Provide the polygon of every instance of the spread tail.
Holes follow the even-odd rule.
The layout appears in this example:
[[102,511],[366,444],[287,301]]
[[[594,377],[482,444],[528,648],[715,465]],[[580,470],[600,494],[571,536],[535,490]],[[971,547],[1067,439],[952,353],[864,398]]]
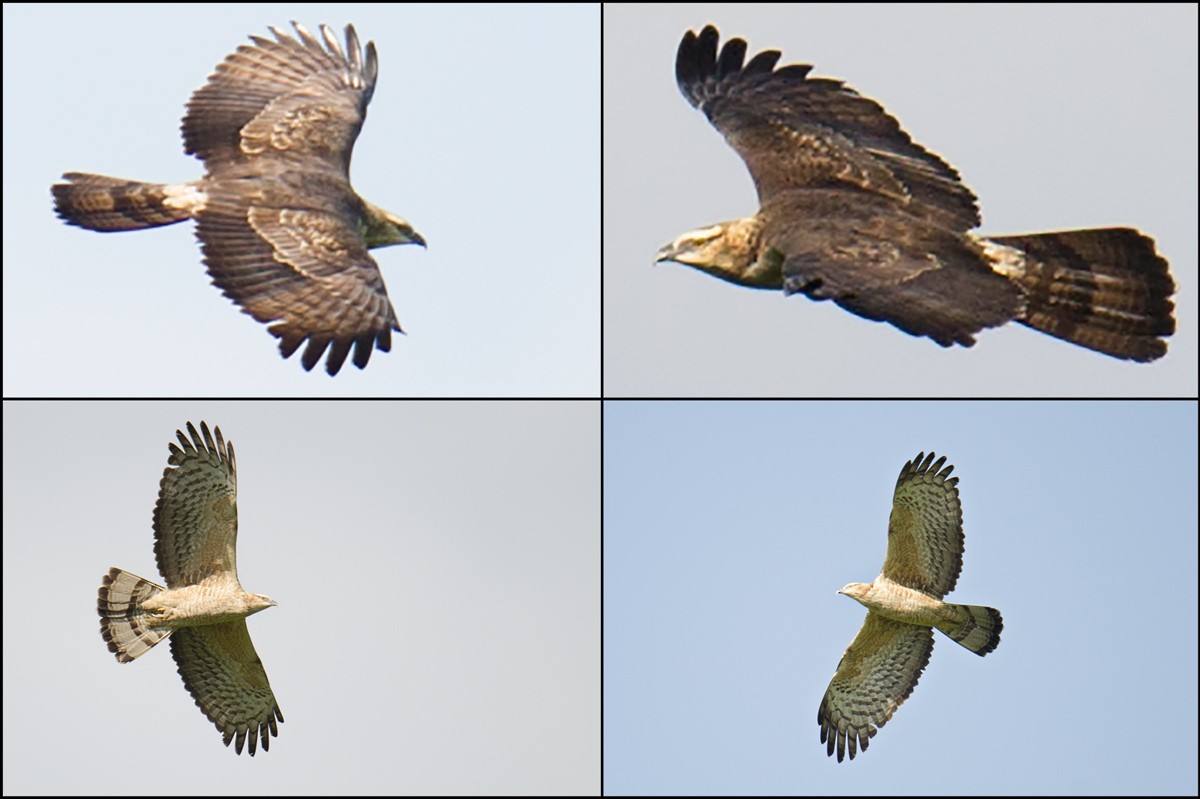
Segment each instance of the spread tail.
[[1037,330],[1114,357],[1142,362],[1153,361],[1166,353],[1167,344],[1161,337],[1169,336],[1176,330],[1171,297],[1176,289],[1166,261],[1157,253],[1152,239],[1131,228],[1106,228],[996,237],[981,242],[994,270],[1016,283],[1025,293],[1025,307],[1017,320]]
[[172,628],[150,627],[141,606],[145,601],[163,591],[163,587],[118,568],[111,568],[103,580],[98,599],[101,633],[109,648],[121,663],[132,661],[171,634]]
[[135,230],[172,224],[191,218],[204,204],[205,193],[194,184],[171,185],[146,183],[84,173],[66,173],[62,177],[69,182],[52,185],[56,212],[65,222],[88,229],[103,232]]
[[991,607],[966,605],[951,605],[959,617],[955,622],[938,625],[938,629],[961,645],[981,656],[988,654],[998,646],[1003,625],[1002,617],[999,611]]

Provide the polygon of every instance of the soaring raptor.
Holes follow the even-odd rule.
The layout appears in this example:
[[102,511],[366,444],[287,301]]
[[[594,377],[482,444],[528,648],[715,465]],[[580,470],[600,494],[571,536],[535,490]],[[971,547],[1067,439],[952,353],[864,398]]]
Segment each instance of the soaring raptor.
[[102,232],[145,229],[193,219],[212,282],[248,314],[269,327],[286,359],[307,341],[301,362],[310,371],[328,351],[326,372],[336,375],[353,346],[355,366],[365,368],[374,347],[388,352],[393,330],[401,332],[379,268],[368,250],[393,244],[426,243],[408,222],[361,199],[349,185],[350,155],[376,84],[379,66],[374,42],[368,42],[364,56],[353,26],[347,25],[345,50],[328,26],[320,26],[323,43],[294,21],[297,39],[273,27],[274,41],[256,36],[218,65],[206,84],[191,96],[182,125],[185,151],[205,162],[205,177],[182,185],[157,184],[72,172],[52,188],[58,215],[70,224]]
[[869,608],[864,624],[843,655],[820,706],[817,719],[828,754],[842,762],[848,742],[850,759],[855,758],[856,748],[867,749],[870,740],[913,691],[933,649],[933,628],[982,657],[998,647],[1003,624],[1000,612],[990,607],[945,603],[941,599],[954,588],[961,570],[964,541],[957,477],[948,477],[954,468],[931,452],[906,463],[897,480],[888,530],[888,547],[881,574],[870,584],[850,583],[839,591]]
[[169,636],[172,654],[185,685],[200,709],[222,733],[226,747],[236,738],[235,749],[239,755],[248,739],[249,755],[254,756],[259,740],[266,751],[283,717],[247,630],[246,616],[278,604],[268,597],[243,591],[236,570],[237,509],[235,456],[232,445],[225,442],[218,427],[214,438],[203,421],[199,432],[188,422],[188,436],[177,430],[178,446],[172,444],[154,513],[155,551],[158,566],[166,581],[166,588],[115,567],[109,570],[99,590],[98,606],[102,636],[121,663],[132,661]]
[[915,142],[881,106],[836,80],[809,77],[810,65],[775,67],[781,52],[765,50],[744,63],[748,43],[732,38],[718,51],[719,31],[708,25],[698,34],[687,31],[677,51],[676,80],[684,96],[710,120],[743,159],[756,184],[761,209],[751,217],[711,225],[683,235],[657,253],[657,261],[676,261],[735,284],[828,300],[861,317],[889,323],[911,335],[929,337],[942,346],[972,346],[976,332],[1014,320],[1048,334],[1120,359],[1151,361],[1166,353],[1165,337],[1174,333],[1172,277],[1150,238],[1128,227],[983,237],[969,232],[981,223],[975,197],[948,163]]

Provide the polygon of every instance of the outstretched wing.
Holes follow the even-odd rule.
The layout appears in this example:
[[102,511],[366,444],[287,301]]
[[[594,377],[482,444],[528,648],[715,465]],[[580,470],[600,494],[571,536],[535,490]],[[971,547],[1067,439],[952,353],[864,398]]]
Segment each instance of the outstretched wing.
[[827,754],[832,756],[836,747],[838,761],[842,762],[848,745],[850,758],[854,759],[857,749],[867,750],[869,741],[913,691],[929,659],[933,646],[933,628],[892,621],[870,611],[861,629],[843,655],[819,708],[817,721],[821,728],[821,743],[827,743]]
[[309,370],[330,350],[325,369],[336,375],[353,346],[355,365],[365,367],[374,347],[389,351],[392,331],[401,330],[370,247],[421,239],[373,235],[376,228],[391,232],[390,223],[408,225],[365,203],[350,187],[348,173],[353,145],[362,127],[379,72],[375,44],[368,43],[364,55],[353,26],[347,25],[345,49],[327,26],[321,25],[323,43],[295,22],[296,39],[273,27],[274,41],[257,36],[226,58],[190,100],[182,127],[186,150],[205,161],[207,202],[198,215],[196,230],[213,283],[256,320],[270,325],[285,358],[308,342],[301,364]]
[[921,453],[902,468],[895,488],[894,503],[889,522],[887,552],[882,571],[883,576],[901,584],[940,598],[953,590],[961,570],[964,542],[961,505],[957,487],[958,477],[950,477],[953,466],[942,468],[946,458],[932,452],[927,455]]
[[214,574],[227,575],[236,583],[236,539],[237,535],[236,470],[233,447],[225,441],[218,426],[215,439],[203,421],[199,433],[189,421],[186,437],[182,431],[176,431],[180,445],[170,444],[169,466],[164,470],[154,514],[155,552],[159,569],[170,588],[193,585]]
[[254,756],[259,740],[264,750],[269,749],[269,736],[277,736],[277,723],[284,720],[261,662],[250,639],[245,619],[240,619],[219,624],[177,629],[170,638],[172,653],[186,687],[198,706],[222,733],[226,745],[235,740],[235,751],[240,754],[248,738],[249,755]]
[[743,39],[731,39],[718,51],[719,32],[710,24],[698,34],[687,31],[677,51],[676,78],[681,91],[693,106],[702,110],[744,160],[756,184],[761,203],[789,190],[842,185],[903,201],[914,215],[935,219],[939,224],[962,232],[978,225],[980,220],[975,197],[948,163],[916,143],[878,103],[862,96],[839,80],[809,77],[810,65],[791,65],[775,69],[779,51],[763,51],[744,64],[747,45]]
[[353,25],[346,26],[346,50],[325,24],[320,27],[325,46],[303,27],[293,21],[299,40],[271,26],[276,41],[251,35],[254,45],[242,45],[217,66],[205,85],[192,94],[182,126],[185,151],[202,159],[211,173],[234,161],[261,166],[263,159],[284,158],[300,159],[295,166],[306,171],[331,170],[347,178],[352,148],[361,129],[379,72],[374,42],[368,43],[364,57]]
[[366,367],[374,347],[389,352],[392,331],[401,331],[380,270],[357,231],[359,215],[352,209],[359,201],[350,191],[317,175],[298,173],[279,178],[274,189],[280,192],[271,201],[261,202],[254,187],[235,183],[209,190],[209,202],[197,217],[196,234],[202,244],[209,273],[222,292],[279,338],[282,357],[290,357],[307,341],[301,362],[306,371],[318,364],[328,349],[326,372],[337,375],[353,347],[355,366]]

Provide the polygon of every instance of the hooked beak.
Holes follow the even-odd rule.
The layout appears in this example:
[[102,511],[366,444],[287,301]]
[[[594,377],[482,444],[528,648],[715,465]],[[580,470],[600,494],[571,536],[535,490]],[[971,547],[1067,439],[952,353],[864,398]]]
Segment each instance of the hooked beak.
[[673,261],[679,253],[679,249],[676,247],[675,242],[664,246],[657,251],[654,261],[654,265],[667,261]]

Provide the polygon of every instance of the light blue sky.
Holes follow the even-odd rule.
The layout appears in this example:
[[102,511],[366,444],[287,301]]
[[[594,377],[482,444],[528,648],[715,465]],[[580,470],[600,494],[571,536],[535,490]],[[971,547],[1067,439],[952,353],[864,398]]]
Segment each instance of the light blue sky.
[[[4,402],[3,593],[3,794],[129,795],[139,791],[213,795],[596,794],[600,776],[600,470],[598,402],[233,403],[195,401],[140,403]],[[268,753],[236,756],[188,697],[166,644],[130,664],[118,664],[100,636],[95,607],[100,580],[112,565],[156,580],[151,517],[175,429],[202,419],[219,426],[236,451],[239,476],[238,574],[246,590],[269,595],[279,603],[247,621],[285,719]]]
[[[1195,403],[654,403],[606,403],[604,425],[605,788],[610,794],[1195,794],[1197,677],[1197,424]],[[910,698],[853,763],[827,758],[815,719],[817,708],[842,653],[863,622],[864,608],[835,592],[848,582],[873,580],[882,565],[893,486],[904,461],[929,448],[947,456],[960,480],[966,538],[964,569],[950,600],[1000,608],[1006,623],[999,649],[982,660],[938,634],[931,662]]]
[[[604,14],[604,395],[608,396],[1197,396],[1197,304],[1197,13],[1195,4],[791,4],[610,4]],[[1156,239],[1176,278],[1178,331],[1165,358],[1152,365],[1123,363],[1014,324],[981,332],[974,348],[948,350],[824,303],[737,287],[677,264],[652,265],[656,250],[688,230],[754,213],[758,206],[754,186],[742,161],[713,126],[680,95],[674,79],[675,51],[685,30],[716,24],[723,38],[746,38],[751,53],[778,48],[782,64],[813,64],[813,75],[838,79],[883,105],[917,141],[947,159],[980,198],[985,233],[1006,233],[1133,225]]]
[[[3,193],[4,395],[347,396],[469,395],[597,396],[600,364],[599,229],[599,4],[473,6],[392,4],[74,5],[4,4],[4,182]],[[280,358],[274,337],[210,285],[190,223],[136,233],[100,234],[66,226],[53,213],[49,186],[65,171],[87,171],[143,180],[184,181],[201,177],[202,164],[184,153],[178,130],[186,101],[226,55],[271,24],[288,30],[292,18],[314,31],[324,21],[338,30],[353,21],[362,41],[375,40],[380,59],[380,79],[351,166],[353,185],[369,201],[407,218],[427,238],[430,248],[396,247],[374,251],[405,335],[395,338],[391,353],[376,352],[365,372],[348,365],[335,379]]]

